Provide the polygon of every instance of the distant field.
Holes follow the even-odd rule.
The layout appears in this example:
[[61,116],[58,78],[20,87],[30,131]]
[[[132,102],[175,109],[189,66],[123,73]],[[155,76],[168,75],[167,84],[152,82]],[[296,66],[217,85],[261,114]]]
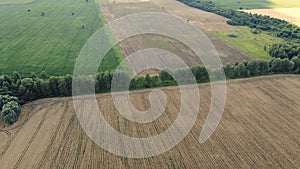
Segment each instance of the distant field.
[[[190,66],[197,65],[201,63],[198,57],[194,57],[194,52],[192,51],[177,40],[157,35],[140,35],[138,36],[131,37],[121,42],[119,45],[124,55],[124,56],[128,56],[137,51],[148,48],[159,48],[167,50],[177,55],[184,60],[186,64]],[[136,13],[147,12],[164,12],[161,8],[157,6],[150,2],[141,2],[138,0],[138,3],[132,2],[134,3],[128,3],[128,1],[122,1],[122,3],[118,1],[115,3],[106,4],[101,5],[101,9],[105,16],[108,21],[112,21],[121,17],[124,16]],[[130,0],[133,1],[135,0]],[[123,30],[118,30],[121,31]]]
[[[227,19],[221,16],[200,10],[187,6],[175,0],[150,0],[146,2],[138,0],[118,0],[114,3],[104,4],[101,5],[101,10],[104,14],[107,20],[111,21],[130,14],[144,12],[166,12],[180,17],[185,19],[189,19],[191,23],[192,23],[201,29],[208,32],[211,31],[224,31],[235,30],[235,27],[226,24]],[[164,37],[150,36],[139,36],[130,38],[120,43],[120,46],[124,55],[127,56],[131,54],[137,49],[152,48],[156,48],[158,47],[172,52],[179,56],[189,65],[195,65],[195,63],[199,63],[198,59],[195,57],[193,52],[189,51],[186,47],[175,41]],[[223,63],[231,63],[233,64],[238,61],[248,60],[252,58],[251,57],[241,52],[235,48],[208,34],[207,35],[210,39],[214,45]],[[162,6],[164,8],[162,11]]]
[[[274,36],[267,35],[266,33],[254,34],[251,31],[251,29],[244,27],[238,27],[238,29],[233,31],[223,31],[213,32],[214,35],[230,45],[234,46],[240,50],[253,57],[257,59],[271,59],[271,57],[268,53],[268,47],[275,43],[279,43],[283,41],[282,39],[273,37]],[[231,34],[233,34],[239,36],[235,38],[229,36],[227,36]],[[265,51],[264,49],[266,45],[267,49]]]
[[[58,75],[72,73],[76,58],[87,39],[103,25],[100,15],[98,5],[91,0],[87,3],[82,0],[37,0],[32,3],[24,5],[0,5],[0,54],[0,74],[9,74],[15,71],[25,74],[32,72],[38,73],[44,70],[51,75]],[[117,66],[122,59],[121,51],[116,50],[112,50],[105,59],[103,63],[100,67],[101,70],[110,70]],[[45,16],[40,16],[43,11]],[[81,28],[84,24],[84,29]]]
[[261,9],[243,10],[246,12],[250,12],[254,14],[255,13],[257,14],[268,15],[272,17],[282,19],[295,24],[299,26],[300,26],[300,8],[276,8],[274,9]]
[[231,8],[238,9],[242,7],[244,9],[252,9],[271,8],[293,8],[300,7],[300,1],[298,0],[210,0],[218,5],[227,8]]
[[270,0],[272,3],[271,7],[274,8],[295,8],[300,7],[300,1],[298,0]]

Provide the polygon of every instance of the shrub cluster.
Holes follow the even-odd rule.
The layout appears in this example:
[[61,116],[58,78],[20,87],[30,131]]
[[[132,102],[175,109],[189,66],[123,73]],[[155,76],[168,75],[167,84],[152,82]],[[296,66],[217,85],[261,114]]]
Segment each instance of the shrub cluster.
[[269,61],[261,60],[243,61],[245,62],[238,63],[234,66],[226,65],[224,69],[227,76],[227,77],[232,78],[237,78],[252,77],[257,76],[274,74],[287,73],[299,74],[300,72],[299,68],[300,70],[299,64],[300,66],[300,59],[297,57],[295,57],[291,60],[290,60],[286,58],[285,59],[275,58]]
[[19,115],[21,111],[21,110],[20,106],[18,102],[18,98],[16,97],[5,95],[0,95],[0,107],[2,111],[1,112],[1,118],[6,122],[10,124],[12,124],[18,120]]
[[277,58],[282,58],[280,59],[286,58],[291,59],[296,56],[296,57],[300,57],[300,46],[294,43],[282,43],[280,44],[273,44],[269,50],[269,53],[272,57]]

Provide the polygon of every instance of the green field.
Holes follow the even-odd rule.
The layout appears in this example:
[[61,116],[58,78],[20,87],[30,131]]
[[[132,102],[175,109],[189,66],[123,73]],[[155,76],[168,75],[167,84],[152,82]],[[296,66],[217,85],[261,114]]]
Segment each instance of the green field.
[[95,2],[99,4],[99,3],[104,4],[110,3],[109,2],[109,0],[95,0]]
[[[243,52],[257,59],[271,59],[271,57],[268,53],[268,49],[272,44],[277,43],[283,42],[283,40],[279,38],[274,37],[265,33],[255,34],[253,34],[250,28],[244,27],[237,27],[237,30],[233,31],[229,31],[213,32],[214,35],[225,42],[237,48]],[[228,35],[233,34],[238,36],[235,38],[228,36]],[[266,46],[266,51],[265,49]]]
[[220,6],[225,8],[238,9],[242,7],[244,9],[251,9],[270,8],[293,8],[300,7],[300,1],[298,0],[211,0],[211,1]]
[[34,0],[0,0],[0,4],[22,4],[31,2]]
[[[36,0],[31,3],[14,5],[0,5],[0,55],[0,74],[11,74],[14,70],[22,74],[27,74],[31,72],[39,73],[44,70],[51,75],[57,75],[72,74],[74,65],[77,57],[82,47],[88,38],[103,25],[104,20],[100,12],[97,4],[92,0],[86,3],[84,0]],[[117,46],[114,50],[111,50],[100,67],[101,71],[114,69],[122,59],[122,55]],[[82,25],[86,26],[82,30]],[[44,16],[40,15],[44,12]]]

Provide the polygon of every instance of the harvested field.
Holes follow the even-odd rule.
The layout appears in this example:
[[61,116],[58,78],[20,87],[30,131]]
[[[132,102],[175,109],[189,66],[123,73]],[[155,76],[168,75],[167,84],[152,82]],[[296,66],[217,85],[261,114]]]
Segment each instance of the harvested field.
[[[114,3],[106,4],[101,4],[100,7],[108,21],[112,21],[121,17],[124,16],[136,13],[147,12],[164,12],[173,14],[178,16],[182,18],[189,19],[193,24],[201,29],[206,33],[218,52],[223,63],[229,63],[233,64],[237,62],[237,61],[250,60],[251,57],[231,46],[222,41],[221,40],[210,35],[209,31],[224,30],[234,30],[235,28],[226,24],[226,18],[210,13],[196,9],[192,8],[174,0],[170,0],[160,1],[152,0],[148,2],[131,2],[129,3],[125,0],[123,1],[121,0]],[[124,55],[127,56],[138,50],[152,47],[157,47],[171,51],[177,55],[186,62],[188,66],[197,65],[200,63],[191,50],[189,50],[186,46],[179,42],[166,37],[144,35],[141,36],[133,37],[126,40],[120,43],[120,46]]]
[[[300,91],[300,76],[285,75],[262,77],[230,81],[228,83],[228,97],[223,117],[216,131],[206,143],[200,145],[197,141],[206,116],[206,112],[210,103],[210,89],[209,84],[200,84],[201,100],[201,112],[194,127],[186,138],[179,144],[168,152],[158,156],[142,159],[121,158],[105,151],[92,142],[87,136],[79,124],[74,111],[71,98],[59,98],[39,100],[23,106],[20,121],[10,127],[0,131],[0,163],[2,169],[17,168],[137,168],[297,168],[300,164],[300,135],[299,131],[300,125]],[[176,118],[179,109],[180,95],[176,86],[162,89],[167,94],[168,104],[164,114],[152,123],[140,124],[134,123],[122,118],[114,108],[110,94],[97,95],[99,106],[106,119],[116,130],[129,136],[146,137],[160,133],[170,126]],[[133,91],[130,96],[135,107],[141,110],[148,109],[150,105],[147,100],[149,93],[148,89],[141,91]]]
[[261,9],[243,10],[246,12],[258,14],[267,15],[276,18],[282,19],[297,25],[300,26],[300,8],[275,8],[273,9]]
[[134,2],[126,3],[122,2],[124,3],[119,3],[101,4],[100,6],[101,10],[104,14],[106,18],[108,21],[112,21],[121,17],[124,16],[137,13],[146,12],[163,12],[163,10],[151,2]]
[[[190,7],[186,5],[175,0],[163,0],[165,1],[157,0],[150,0],[146,1],[140,0],[118,0],[113,3],[104,5],[108,8],[114,8],[112,12],[114,15],[125,16],[124,12],[130,13],[145,12],[155,12],[162,11],[176,15],[182,18],[190,20],[194,24],[203,30],[208,31],[234,30],[234,27],[226,24],[227,18],[211,13]],[[153,8],[157,9],[153,11]]]
[[[139,50],[150,48],[158,48],[166,50],[171,52],[175,54],[181,58],[188,66],[193,66],[201,64],[201,61],[195,54],[192,50],[182,43],[174,39],[162,36],[157,35],[153,35],[147,34],[149,35],[141,35],[132,37],[121,42],[119,46],[120,46],[125,56],[128,56]],[[155,72],[152,73],[155,74]]]
[[6,132],[2,130],[0,130],[0,136],[1,140],[0,145],[0,150],[6,149],[5,148],[6,145],[9,141],[10,134],[9,136],[10,133],[8,132]]
[[[147,34],[149,35],[140,35],[133,37],[131,37],[121,42],[119,45],[124,55],[124,56],[128,56],[139,50],[150,48],[159,48],[167,50],[172,52],[181,58],[188,66],[199,65],[201,62],[197,56],[196,58],[194,52],[182,43],[174,39],[158,35],[153,35]],[[120,3],[104,5],[101,5],[101,8],[106,17],[110,22],[121,17],[124,16],[136,13],[146,12],[163,12],[163,10],[157,6],[150,2],[143,2],[139,3]],[[157,71],[151,71],[147,73],[157,74]]]
[[199,27],[201,29],[207,31],[217,31],[228,30],[232,30],[236,29],[234,27],[227,24],[226,25],[227,18],[211,13],[188,6],[182,3],[175,0],[163,0],[165,1],[157,0],[151,0],[153,3],[160,7],[164,7],[167,12],[178,16],[189,20],[195,25]]

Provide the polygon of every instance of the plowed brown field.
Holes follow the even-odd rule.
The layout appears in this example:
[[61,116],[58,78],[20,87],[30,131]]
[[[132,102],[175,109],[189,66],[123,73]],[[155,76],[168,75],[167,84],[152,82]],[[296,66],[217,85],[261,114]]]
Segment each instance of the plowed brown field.
[[[198,139],[210,102],[210,89],[209,84],[200,84],[201,100],[201,112],[194,127],[186,138],[179,144],[168,152],[151,158],[139,159],[122,158],[109,153],[100,148],[89,139],[79,124],[74,111],[71,98],[59,98],[39,100],[23,106],[20,120],[15,124],[0,131],[0,169],[19,168],[99,168],[230,168],[296,168],[300,166],[300,86],[300,76],[282,75],[230,81],[228,81],[228,97],[223,117],[216,131],[208,141],[203,144],[198,143]],[[114,107],[110,94],[97,95],[99,106],[107,120],[116,130],[128,135],[138,137],[145,137],[163,132],[176,119],[179,108],[180,94],[176,87],[170,87],[161,89],[167,94],[168,102],[165,114],[152,123],[138,124],[131,122],[121,117]],[[140,110],[148,109],[150,105],[147,101],[149,90],[133,91],[130,96],[133,103]]]

